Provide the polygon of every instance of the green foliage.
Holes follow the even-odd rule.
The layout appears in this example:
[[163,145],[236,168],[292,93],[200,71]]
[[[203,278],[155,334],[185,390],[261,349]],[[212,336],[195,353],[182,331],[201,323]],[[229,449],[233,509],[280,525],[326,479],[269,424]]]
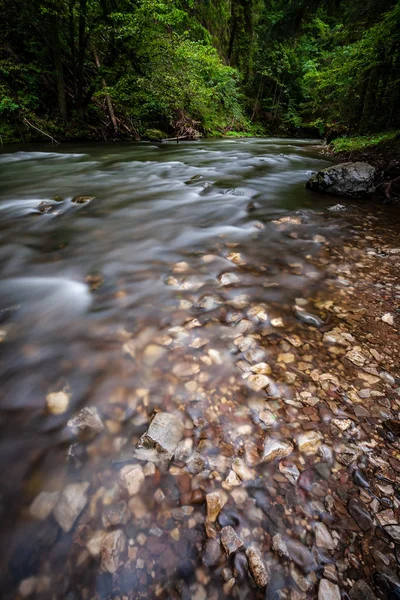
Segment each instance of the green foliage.
[[348,152],[364,150],[375,147],[382,143],[388,142],[388,141],[400,138],[400,131],[394,131],[388,132],[357,137],[341,137],[334,140],[330,145],[335,153],[344,152]]

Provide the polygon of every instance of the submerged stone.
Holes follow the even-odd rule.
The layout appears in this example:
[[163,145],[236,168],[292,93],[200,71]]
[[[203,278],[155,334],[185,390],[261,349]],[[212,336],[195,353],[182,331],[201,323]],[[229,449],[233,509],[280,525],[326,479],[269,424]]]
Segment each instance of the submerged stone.
[[53,511],[54,517],[58,523],[65,532],[69,532],[72,528],[76,520],[86,505],[88,500],[87,493],[90,483],[88,482],[69,484],[62,493],[59,501]]
[[184,427],[180,418],[176,415],[164,412],[160,412],[155,415],[147,431],[140,439],[138,443],[138,448],[151,448],[155,447],[158,451],[168,453],[172,456],[183,436]]
[[103,431],[104,427],[103,423],[96,408],[94,407],[85,407],[74,417],[68,421],[67,425],[75,437],[81,441],[92,441],[97,435]]
[[256,584],[260,587],[265,587],[268,583],[269,577],[267,568],[263,559],[260,551],[255,547],[251,546],[246,550],[246,554],[250,570]]

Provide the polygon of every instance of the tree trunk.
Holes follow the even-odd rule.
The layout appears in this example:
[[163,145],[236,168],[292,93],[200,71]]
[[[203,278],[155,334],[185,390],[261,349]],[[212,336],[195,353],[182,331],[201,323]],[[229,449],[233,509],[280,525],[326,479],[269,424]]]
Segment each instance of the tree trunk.
[[51,20],[51,24],[53,41],[52,45],[53,49],[54,63],[57,83],[59,111],[62,119],[66,121],[68,117],[67,110],[66,94],[63,67],[60,44],[57,15],[54,15]]
[[[102,86],[105,91],[105,96],[109,114],[112,123],[116,134],[118,133],[118,126],[113,107],[110,95],[107,91],[107,85],[104,77],[102,77]],[[99,70],[101,69],[100,61],[97,53],[95,49],[93,49],[94,56],[96,65]]]
[[84,92],[84,73],[86,50],[86,27],[87,5],[87,0],[80,0],[79,5],[78,43],[78,54],[77,77],[77,104],[78,114],[83,118],[85,113]]

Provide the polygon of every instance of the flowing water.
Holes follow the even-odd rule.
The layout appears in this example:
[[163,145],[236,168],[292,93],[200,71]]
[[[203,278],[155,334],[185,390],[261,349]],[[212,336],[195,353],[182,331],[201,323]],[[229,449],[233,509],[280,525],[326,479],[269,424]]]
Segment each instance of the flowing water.
[[[0,153],[0,254],[1,418],[0,422],[2,583],[4,597],[74,598],[237,598],[314,596],[321,576],[334,588],[335,575],[323,571],[335,565],[335,552],[340,550],[340,532],[329,533],[324,524],[334,525],[321,515],[335,463],[327,440],[320,433],[327,422],[315,408],[319,395],[316,375],[300,386],[296,377],[316,360],[322,373],[337,356],[320,353],[315,336],[322,336],[307,310],[324,322],[329,304],[309,307],[306,300],[330,289],[331,270],[328,256],[318,262],[326,242],[337,248],[349,225],[344,216],[326,210],[337,201],[314,195],[304,188],[310,173],[326,165],[308,140],[246,139],[174,144],[133,144],[16,148]],[[155,411],[174,416],[163,432],[168,449],[143,439]],[[82,436],[66,423],[85,407],[96,407],[95,431]],[[325,378],[320,395],[333,398],[340,383]],[[315,523],[321,523],[320,542],[318,553],[312,549]],[[310,468],[319,463],[318,480],[310,479]]]

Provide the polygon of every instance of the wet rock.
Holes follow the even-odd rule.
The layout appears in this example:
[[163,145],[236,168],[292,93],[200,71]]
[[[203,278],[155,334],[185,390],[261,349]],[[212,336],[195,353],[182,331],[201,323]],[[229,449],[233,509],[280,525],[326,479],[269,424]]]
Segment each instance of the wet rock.
[[339,587],[330,581],[326,579],[321,579],[318,590],[318,600],[341,600],[341,597]]
[[306,572],[311,569],[314,562],[313,556],[309,549],[300,542],[289,538],[285,538],[280,534],[276,534],[272,539],[272,546],[274,551],[283,556],[291,560]]
[[282,459],[287,457],[293,452],[294,448],[291,443],[271,438],[268,438],[265,440],[262,458],[262,462],[271,462],[277,458]]
[[313,326],[318,328],[324,325],[324,321],[318,317],[318,316],[307,311],[302,307],[296,305],[292,308],[295,315],[299,320],[308,325]]
[[372,590],[366,581],[361,579],[355,582],[350,591],[349,594],[351,600],[375,600],[376,597]]
[[396,524],[389,524],[384,526],[385,531],[391,538],[396,544],[400,544],[400,525]]
[[348,503],[348,511],[360,528],[364,531],[367,531],[372,528],[373,522],[372,518],[364,505],[355,498],[351,498]]
[[327,209],[333,212],[338,212],[347,210],[346,209],[346,207],[344,205],[340,204],[335,204],[337,205],[333,205]]
[[317,522],[314,526],[315,541],[317,546],[318,547],[330,550],[334,550],[336,548],[336,544],[325,524],[321,522]]
[[53,511],[54,517],[58,523],[65,532],[69,532],[72,528],[76,520],[86,505],[88,500],[87,491],[89,487],[89,482],[85,482],[81,483],[69,484],[62,493],[60,498]]
[[140,490],[145,480],[145,475],[141,466],[139,465],[127,465],[121,469],[120,474],[121,479],[127,490],[130,496],[136,495]]
[[25,579],[20,582],[18,590],[21,596],[25,598],[31,596],[35,591],[37,586],[38,580],[38,578],[33,576]]
[[92,441],[97,435],[103,431],[104,425],[96,408],[94,407],[85,407],[74,417],[68,421],[67,426],[76,438],[81,441]]
[[43,491],[37,496],[31,505],[29,510],[32,516],[40,520],[45,520],[51,513],[59,500],[60,496],[60,492],[47,492]]
[[317,453],[322,441],[323,437],[321,433],[317,431],[310,430],[302,434],[300,434],[297,440],[298,447],[300,451],[306,454],[313,454]]
[[104,527],[109,527],[113,526],[127,523],[131,515],[128,508],[127,504],[124,502],[119,502],[105,507],[102,517],[102,522]]
[[219,541],[215,539],[207,539],[205,543],[202,560],[206,567],[211,567],[216,566],[220,561],[222,556],[221,545]]
[[183,436],[184,425],[179,417],[173,414],[161,412],[155,415],[147,431],[140,439],[138,443],[138,447],[150,448],[154,447],[161,452],[167,453],[172,456]]
[[246,554],[250,570],[256,584],[261,588],[265,587],[268,583],[269,577],[267,568],[263,559],[260,551],[255,547],[251,546],[246,550]]
[[240,458],[236,458],[232,464],[232,469],[236,474],[242,481],[250,481],[254,479],[256,475],[254,471],[247,466],[244,461]]
[[103,539],[100,552],[101,560],[101,569],[110,573],[115,573],[118,568],[121,561],[121,556],[125,549],[126,543],[126,539],[122,529],[118,529],[105,535]]
[[270,382],[270,380],[266,375],[258,374],[252,374],[248,377],[247,381],[250,387],[255,391],[260,391],[269,386]]
[[240,281],[239,277],[234,273],[230,272],[228,272],[220,275],[218,278],[221,284],[221,285],[226,286],[239,283]]
[[244,546],[243,542],[237,535],[234,529],[230,526],[222,527],[221,534],[221,541],[224,548],[228,555],[230,555],[236,552]]
[[86,204],[90,202],[96,198],[93,196],[87,196],[81,195],[83,196],[76,196],[73,198],[72,198],[71,202],[78,204]]
[[219,514],[226,502],[226,501],[222,493],[217,491],[218,492],[213,492],[206,494],[207,518],[209,522],[215,522]]
[[298,480],[300,476],[300,472],[295,464],[285,464],[284,462],[280,462],[279,465],[279,470],[288,480],[288,481],[294,485],[296,485]]
[[70,396],[66,391],[55,392],[49,393],[46,397],[46,402],[48,411],[52,414],[57,415],[63,414],[67,411],[69,406]]
[[359,198],[372,193],[375,191],[375,181],[376,172],[375,168],[367,163],[363,162],[349,162],[328,167],[314,174],[307,183],[307,188],[311,190],[334,195],[352,198]]

